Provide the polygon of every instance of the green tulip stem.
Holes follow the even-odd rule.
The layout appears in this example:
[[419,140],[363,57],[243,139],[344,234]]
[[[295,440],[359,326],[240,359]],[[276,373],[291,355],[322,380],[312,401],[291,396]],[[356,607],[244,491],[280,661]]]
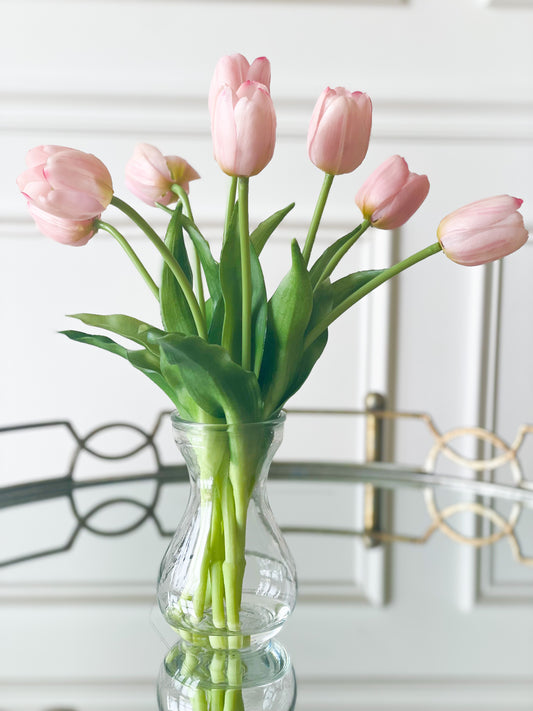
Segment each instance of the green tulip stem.
[[120,245],[124,250],[158,301],[159,301],[159,291],[158,287],[146,269],[136,253],[123,235],[111,225],[98,219],[95,223],[96,227],[109,233]]
[[176,278],[183,292],[191,311],[196,327],[199,336],[207,341],[207,332],[206,323],[191,285],[187,277],[174,257],[164,242],[142,216],[124,201],[114,195],[110,203],[118,208],[136,224],[146,235],[159,252],[165,262]]
[[333,181],[334,175],[325,173],[323,182],[319,196],[315,208],[309,228],[306,240],[302,254],[306,265],[309,263],[311,253],[318,229],[324,210],[331,187]]
[[336,253],[330,260],[323,272],[319,283],[324,280],[330,277],[335,268],[344,256],[358,240],[371,225],[370,220],[365,220],[352,231],[351,236],[341,248]]
[[238,180],[236,176],[232,176],[231,179],[230,188],[228,194],[227,208],[226,210],[223,239],[225,240],[229,230],[229,226],[232,218],[233,211],[235,204],[237,188],[237,182]]
[[222,567],[225,595],[225,603],[228,629],[235,632],[240,630],[240,609],[242,593],[242,584],[245,564],[244,553],[244,539],[240,537],[236,516],[234,491],[229,477],[223,484],[222,493],[222,512],[224,531],[225,556]]
[[249,371],[251,367],[251,350],[252,294],[249,226],[248,205],[249,181],[248,177],[238,177],[238,198],[241,271],[242,293],[242,368]]
[[442,250],[441,244],[437,242],[419,251],[405,259],[384,270],[362,287],[358,289],[350,296],[343,301],[334,309],[308,333],[304,343],[304,350],[309,347],[328,326],[352,306],[376,288],[401,272],[428,257]]
[[[197,250],[194,248],[194,265],[197,297],[204,321],[206,317],[205,300],[203,281],[203,275],[199,256]],[[188,194],[182,186],[177,184],[173,184],[171,189],[180,199],[183,205],[186,214],[193,224],[195,224],[189,199]]]
[[159,208],[168,214],[171,215],[174,213],[174,210],[163,204],[158,202],[155,202],[155,206]]

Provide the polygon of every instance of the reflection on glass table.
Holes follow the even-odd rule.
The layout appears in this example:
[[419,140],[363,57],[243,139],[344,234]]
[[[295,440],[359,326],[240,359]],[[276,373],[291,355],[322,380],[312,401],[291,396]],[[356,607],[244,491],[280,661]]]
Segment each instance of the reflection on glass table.
[[292,711],[296,704],[296,684],[295,675],[287,651],[273,639],[263,646],[235,650],[207,648],[180,640],[167,654],[161,667],[157,685],[158,711]]
[[[284,525],[283,530],[288,533],[362,537],[368,546],[391,542],[423,544],[439,531],[454,541],[479,548],[504,540],[508,541],[516,562],[533,567],[533,550],[524,549],[525,541],[519,540],[518,523],[533,510],[533,482],[524,476],[520,459],[520,451],[533,434],[533,425],[524,424],[518,430],[512,443],[508,444],[496,434],[480,427],[460,427],[441,434],[428,414],[385,411],[383,396],[370,393],[364,410],[291,410],[293,416],[308,416],[360,418],[364,421],[366,444],[365,462],[295,461],[274,461],[269,474],[270,481],[286,481],[303,485],[317,483],[364,485],[363,524],[360,528],[347,527]],[[57,431],[69,443],[62,448],[68,452],[65,473],[0,488],[0,511],[32,503],[62,499],[69,502],[73,522],[60,545],[11,556],[0,554],[0,567],[70,550],[83,530],[102,536],[126,535],[152,520],[162,537],[172,535],[159,516],[158,508],[164,496],[165,487],[189,480],[184,464],[168,465],[163,463],[157,442],[167,425],[167,413],[161,413],[151,431],[126,423],[109,423],[81,436],[69,421],[32,423],[0,428],[0,448],[14,438],[23,439],[16,446],[31,448],[34,436],[48,439]],[[416,466],[383,462],[385,423],[409,420],[421,422],[429,438],[429,449],[424,461]],[[430,520],[428,527],[414,534],[389,529],[380,513],[380,492],[388,490],[418,490]],[[144,450],[149,450],[154,464],[152,471],[80,479],[76,475],[80,460],[87,455],[100,460],[125,460]],[[142,442],[118,454],[102,453],[93,442],[106,435],[113,437],[117,430],[135,432]],[[96,522],[101,513],[118,505],[128,505],[138,510],[134,521],[120,527],[103,527]],[[102,498],[89,509],[80,510],[74,494],[104,487],[114,492],[112,496]],[[462,533],[453,520],[468,513],[485,526],[474,535]],[[130,495],[130,485],[136,482],[153,482],[155,486],[150,500],[137,500]],[[468,437],[479,456],[466,456],[455,445]],[[437,491],[457,493],[459,499],[440,507],[438,501]],[[442,460],[453,463],[461,468],[461,475],[438,472]],[[507,465],[512,480],[503,482],[498,481],[498,471]],[[498,502],[509,502],[510,511],[501,512]]]
[[[292,411],[291,417],[341,417],[361,421],[366,447],[361,462],[276,461],[269,476],[274,486],[290,484],[291,488],[353,486],[363,493],[356,499],[363,509],[351,525],[333,515],[322,521],[284,519],[283,530],[295,540],[301,536],[361,539],[369,550],[394,542],[408,546],[423,544],[441,534],[462,546],[481,548],[498,544],[506,548],[521,567],[532,567],[533,485],[520,457],[533,432],[532,426],[522,425],[510,445],[497,435],[481,428],[457,428],[442,434],[427,414],[386,411],[379,396],[369,396],[365,411]],[[132,534],[148,522],[165,538],[175,531],[162,511],[168,487],[179,485],[185,493],[188,480],[185,465],[167,465],[159,450],[160,435],[168,426],[164,413],[149,432],[132,424],[110,423],[83,435],[69,422],[32,423],[0,429],[0,452],[16,440],[15,449],[40,450],[34,438],[50,441],[60,431],[64,439],[63,450],[65,466],[43,478],[36,477],[0,488],[0,520],[31,519],[32,504],[64,502],[61,538],[49,545],[44,534],[31,540],[31,548],[18,546],[17,536],[4,536],[0,552],[0,568],[13,569],[30,560],[46,559],[74,548],[82,535],[119,538]],[[296,708],[296,682],[289,655],[275,639],[262,647],[237,650],[199,647],[190,640],[169,640],[159,676],[157,697],[160,711],[281,711]],[[416,466],[380,461],[385,455],[384,425],[406,421],[419,423],[426,431],[427,453]],[[417,530],[404,530],[387,516],[382,504],[388,490],[400,495],[410,493],[425,511],[425,519],[417,518]],[[108,468],[102,475],[86,478],[78,475],[84,458],[107,463],[123,462],[124,466],[118,475]],[[101,437],[108,437],[107,445],[126,430],[138,434],[138,442],[129,449],[102,451]],[[150,452],[154,466],[131,471],[131,456],[144,451]],[[129,507],[135,517],[126,521],[115,514],[120,507]],[[451,473],[445,463],[453,462],[461,473]],[[465,455],[464,441],[470,439]]]

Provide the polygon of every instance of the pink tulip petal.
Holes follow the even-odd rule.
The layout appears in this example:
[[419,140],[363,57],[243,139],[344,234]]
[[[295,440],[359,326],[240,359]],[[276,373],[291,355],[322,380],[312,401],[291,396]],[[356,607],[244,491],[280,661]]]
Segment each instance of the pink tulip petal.
[[94,198],[90,195],[82,192],[76,192],[69,190],[50,190],[45,199],[35,199],[36,206],[55,216],[67,219],[76,220],[85,220],[93,218],[102,212],[102,207],[99,201]]
[[188,191],[189,182],[200,178],[200,176],[194,168],[186,161],[182,158],[177,156],[166,156],[166,163],[171,175],[171,178],[174,183],[177,183],[183,187]]
[[143,143],[136,146],[132,160],[134,161],[139,172],[139,178],[144,179],[148,181],[152,181],[156,175],[161,176],[162,180],[167,183],[171,180],[170,170],[169,170],[166,159],[159,149],[149,144]]
[[49,187],[45,179],[42,166],[37,166],[35,167],[29,168],[19,175],[16,182],[21,192],[26,194],[30,191],[36,190],[40,193],[40,186],[44,186],[49,191]]
[[312,156],[311,160],[325,172],[332,174],[337,174],[342,157],[348,121],[349,105],[347,101],[340,98],[327,107],[322,116],[312,149]]
[[427,176],[411,173],[402,189],[385,205],[374,213],[372,217],[372,222],[375,227],[389,230],[398,228],[410,219],[413,214],[417,211],[426,198],[428,194],[430,186]]
[[409,170],[406,160],[395,154],[381,164],[365,181],[357,193],[355,199],[356,203],[365,217],[379,219],[379,214],[383,206],[392,200],[406,182],[409,175]]
[[237,134],[234,116],[234,105],[237,100],[236,95],[229,86],[222,89],[218,95],[213,113],[213,145],[215,158],[223,171],[231,175],[235,164],[237,145]]
[[44,175],[51,187],[55,190],[71,190],[79,192],[85,192],[100,204],[100,212],[107,207],[113,195],[112,179],[106,167],[99,159],[94,156],[77,151],[67,152],[57,152],[49,158],[44,169]]
[[151,205],[158,203],[166,205],[177,201],[178,197],[171,189],[173,184],[178,184],[188,193],[189,181],[200,177],[196,171],[184,159],[177,156],[164,156],[159,149],[149,144],[143,143],[137,145],[132,156],[126,165],[125,174],[126,187],[141,200]]
[[493,224],[503,219],[518,209],[521,205],[523,201],[517,198],[507,195],[501,195],[490,198],[486,198],[469,204],[455,211],[443,219],[441,223],[442,229],[451,230],[467,228],[474,224],[479,228]]
[[271,76],[271,66],[269,60],[265,57],[259,57],[254,60],[250,66],[245,79],[263,84],[267,90],[270,90]]
[[248,72],[250,66],[245,57],[241,54],[235,54],[222,57],[217,63],[210,86],[208,100],[208,104],[210,115],[213,112],[217,97],[220,91],[224,86],[229,86],[235,93],[242,83],[246,81]]
[[69,220],[55,216],[41,210],[34,205],[29,204],[29,210],[39,230],[46,236],[60,243],[73,246],[82,246],[86,244],[96,232],[94,225],[94,219],[79,221]]
[[[510,205],[521,206],[522,200],[508,196],[497,196],[473,203],[457,210],[442,220],[437,230],[437,234],[444,252],[451,260],[466,266],[473,266],[487,263],[502,258],[520,248],[528,240],[528,234],[521,214],[515,210],[501,219],[497,219],[507,212]],[[496,216],[491,225],[486,222],[488,213]]]
[[42,145],[29,150],[26,156],[26,162],[29,167],[33,167],[45,164],[49,157],[60,152],[72,152],[76,150],[74,149],[53,145]]
[[342,86],[333,90],[328,87],[320,96],[314,108],[308,132],[308,153],[311,161],[324,172],[335,175],[352,172],[360,165],[367,153],[370,136],[372,116],[372,105],[368,96],[359,92],[351,93]]
[[[323,92],[318,99],[313,110],[309,127],[307,145],[309,154],[315,151],[315,141],[317,137],[317,132],[322,120],[323,115],[327,107],[336,96],[335,91],[328,87]],[[312,157],[311,159],[314,164],[315,162]]]

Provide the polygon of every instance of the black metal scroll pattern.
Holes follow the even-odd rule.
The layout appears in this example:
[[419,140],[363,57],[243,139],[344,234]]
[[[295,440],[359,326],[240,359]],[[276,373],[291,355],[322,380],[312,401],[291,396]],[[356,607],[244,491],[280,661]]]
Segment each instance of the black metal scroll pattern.
[[[2,488],[0,492],[0,510],[29,503],[66,498],[74,520],[74,525],[61,545],[22,555],[0,559],[0,568],[68,551],[72,548],[81,532],[85,530],[99,536],[113,537],[127,535],[151,520],[161,536],[171,536],[173,531],[165,529],[157,510],[163,488],[168,484],[189,481],[185,465],[163,465],[156,440],[163,422],[165,426],[168,413],[162,412],[158,417],[152,430],[148,432],[136,425],[118,422],[99,426],[82,437],[69,421],[41,422],[0,428],[0,437],[16,432],[41,430],[61,427],[65,429],[73,441],[73,450],[65,475]],[[80,456],[83,452],[102,460],[125,460],[148,448],[151,452],[155,462],[155,471],[77,481],[75,475]],[[77,490],[152,480],[155,484],[154,491],[148,504],[130,496],[122,496],[107,498],[96,504],[85,513],[80,512],[73,493]],[[104,454],[93,447],[92,441],[98,434],[118,428],[129,430],[141,436],[141,443],[127,451],[117,454]],[[140,516],[131,523],[118,529],[106,530],[96,526],[92,521],[97,514],[117,504],[127,504],[140,509]]]
[[[188,474],[185,465],[163,465],[156,439],[164,422],[167,427],[167,412],[159,415],[150,433],[135,425],[124,423],[112,423],[98,427],[84,437],[80,436],[69,421],[45,422],[0,428],[0,450],[2,446],[1,435],[18,431],[64,427],[75,442],[66,475],[8,487],[0,488],[0,510],[33,502],[67,498],[74,520],[74,526],[64,543],[59,546],[10,558],[0,558],[0,568],[70,550],[83,530],[102,536],[112,537],[126,535],[151,520],[161,536],[170,536],[174,531],[165,529],[157,510],[164,485],[188,482]],[[458,461],[476,471],[494,468],[508,462],[516,469],[514,486],[509,487],[477,481],[468,481],[472,494],[486,496],[500,493],[519,493],[531,500],[533,483],[524,481],[515,456],[526,436],[533,433],[533,425],[522,426],[514,443],[507,447],[498,436],[480,428],[455,429],[443,435],[438,431],[430,417],[424,413],[372,412],[372,416],[385,419],[408,418],[424,421],[436,440],[424,469],[403,471],[399,466],[388,472],[383,464],[373,463],[380,468],[371,470],[372,464],[362,465],[317,462],[291,463],[276,462],[269,473],[272,479],[299,481],[317,481],[372,482],[373,486],[386,486],[414,483],[422,486],[432,521],[430,528],[422,536],[408,536],[380,530],[344,530],[287,526],[283,530],[287,533],[309,533],[371,537],[381,543],[400,542],[425,543],[437,529],[458,542],[476,546],[487,545],[506,537],[510,542],[515,558],[522,564],[533,566],[533,558],[522,553],[515,531],[522,505],[516,496],[511,497],[516,503],[507,522],[491,508],[476,502],[460,503],[440,511],[436,507],[433,488],[438,485],[464,488],[465,480],[433,475],[434,458],[441,452],[457,461],[458,457],[447,443],[459,434],[472,434],[504,450],[502,455],[488,460]],[[155,464],[154,471],[80,481],[75,478],[76,467],[83,452],[102,460],[125,460],[145,449],[152,451]],[[76,490],[144,481],[155,482],[154,492],[148,504],[130,496],[111,497],[97,503],[86,513],[80,513],[74,495]],[[102,454],[90,444],[96,435],[117,428],[126,428],[142,436],[142,443],[128,451],[114,455]],[[488,537],[464,538],[445,521],[457,512],[466,510],[490,521],[500,529]],[[132,523],[115,530],[102,530],[91,521],[97,514],[116,504],[127,504],[140,509],[140,516]],[[368,417],[369,411],[291,410],[303,414],[341,414]]]

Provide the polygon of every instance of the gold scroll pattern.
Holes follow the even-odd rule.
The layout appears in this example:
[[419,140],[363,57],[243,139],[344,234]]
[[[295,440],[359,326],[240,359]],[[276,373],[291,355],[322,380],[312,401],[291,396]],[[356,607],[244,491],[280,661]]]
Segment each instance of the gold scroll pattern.
[[[524,505],[518,501],[513,503],[509,515],[505,517],[488,505],[477,501],[458,502],[439,509],[433,487],[424,490],[424,499],[431,521],[430,525],[421,536],[408,536],[376,530],[371,532],[371,536],[376,540],[384,542],[406,542],[418,544],[425,544],[436,531],[440,531],[449,538],[459,543],[479,548],[507,539],[511,548],[513,556],[520,564],[533,567],[533,558],[524,554],[516,534],[516,529]],[[482,427],[465,427],[455,428],[445,433],[440,433],[429,414],[423,413],[404,413],[385,410],[371,415],[387,419],[411,418],[423,421],[432,435],[433,443],[424,463],[424,470],[428,472],[428,476],[435,471],[437,459],[442,456],[462,467],[468,468],[474,472],[493,472],[500,467],[509,464],[514,486],[533,490],[533,484],[524,479],[518,453],[527,436],[533,433],[533,425],[526,424],[521,425],[513,442],[509,444],[496,434]],[[485,535],[467,535],[460,532],[449,522],[451,518],[463,512],[469,512],[482,519],[489,521],[495,530]],[[464,456],[456,451],[450,444],[455,440],[467,436],[475,438],[479,444],[490,445],[497,454],[486,458],[475,459]]]

